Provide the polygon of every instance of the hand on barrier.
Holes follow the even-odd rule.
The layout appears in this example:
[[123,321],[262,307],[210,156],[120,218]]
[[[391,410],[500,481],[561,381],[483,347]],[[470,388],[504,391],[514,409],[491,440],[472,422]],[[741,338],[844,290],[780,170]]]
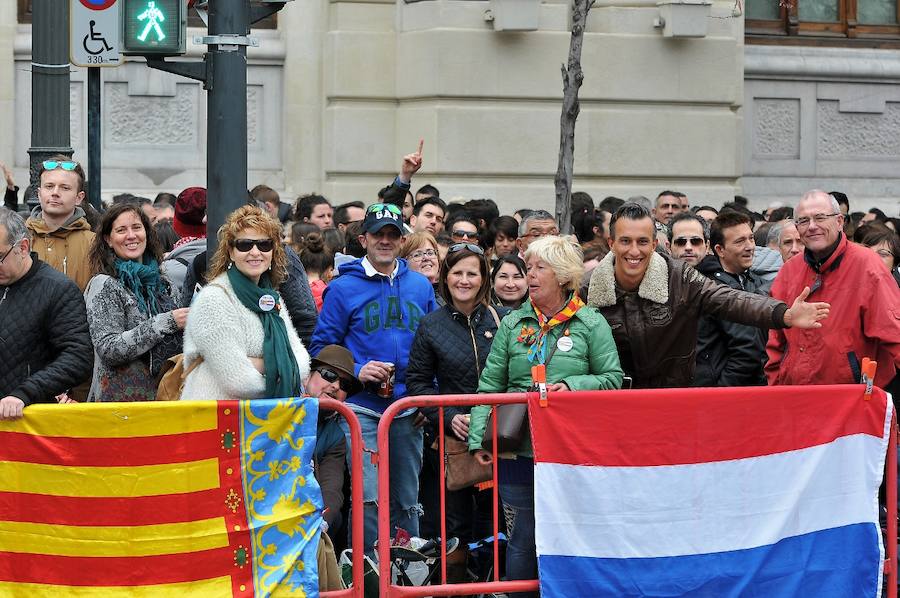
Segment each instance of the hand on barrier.
[[24,402],[19,398],[12,396],[7,396],[0,399],[0,420],[13,420],[21,418],[23,416]]

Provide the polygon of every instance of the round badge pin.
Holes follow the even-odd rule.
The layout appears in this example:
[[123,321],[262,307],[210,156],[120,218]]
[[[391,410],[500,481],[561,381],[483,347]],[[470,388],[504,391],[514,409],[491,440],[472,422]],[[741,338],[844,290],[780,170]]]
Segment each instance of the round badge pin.
[[264,294],[266,295],[261,296],[258,302],[259,308],[264,311],[268,312],[275,308],[276,304],[275,300],[273,296],[268,294]]
[[561,351],[566,352],[570,351],[573,347],[573,343],[572,339],[568,336],[563,336],[558,339],[557,344],[557,349]]

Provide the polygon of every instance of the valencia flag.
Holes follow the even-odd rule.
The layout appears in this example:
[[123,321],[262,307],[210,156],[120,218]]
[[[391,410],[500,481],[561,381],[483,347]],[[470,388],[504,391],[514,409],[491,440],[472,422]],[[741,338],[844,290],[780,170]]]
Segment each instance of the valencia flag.
[[26,596],[30,598],[90,597],[277,596],[316,596],[318,591],[316,550],[320,535],[322,498],[311,468],[318,414],[316,399],[36,405],[26,408],[24,419],[0,423],[0,596]]

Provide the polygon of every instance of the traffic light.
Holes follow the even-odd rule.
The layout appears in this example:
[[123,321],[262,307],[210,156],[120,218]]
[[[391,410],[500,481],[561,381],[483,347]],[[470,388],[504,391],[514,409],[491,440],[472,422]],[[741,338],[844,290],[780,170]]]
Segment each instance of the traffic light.
[[120,16],[122,25],[122,44],[121,53],[127,55],[139,55],[168,56],[184,54],[186,49],[187,5],[185,0],[121,0]]

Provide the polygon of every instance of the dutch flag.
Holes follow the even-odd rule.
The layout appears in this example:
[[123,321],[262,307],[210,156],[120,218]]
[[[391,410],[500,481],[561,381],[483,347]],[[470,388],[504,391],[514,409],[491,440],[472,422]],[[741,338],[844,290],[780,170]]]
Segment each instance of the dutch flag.
[[884,549],[879,522],[878,489],[883,477],[892,411],[890,397],[877,388],[869,401],[863,399],[863,386],[840,386],[622,391],[552,394],[548,406],[529,405],[535,456],[535,498],[536,539],[542,597],[655,596],[866,597],[881,595]]

